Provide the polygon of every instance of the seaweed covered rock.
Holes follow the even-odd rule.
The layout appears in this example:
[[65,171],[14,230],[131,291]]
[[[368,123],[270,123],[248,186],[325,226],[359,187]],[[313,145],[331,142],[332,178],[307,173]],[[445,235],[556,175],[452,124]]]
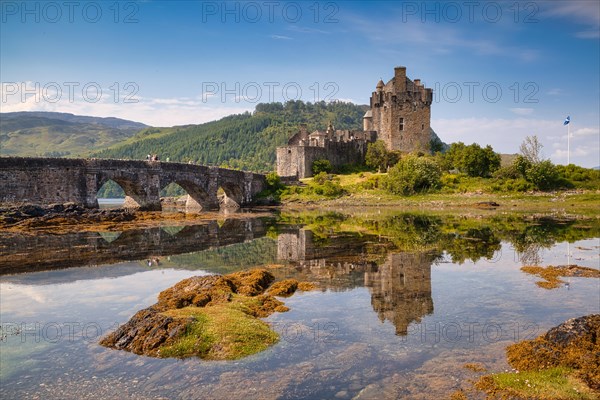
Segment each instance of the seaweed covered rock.
[[592,278],[600,278],[600,272],[598,269],[579,266],[577,265],[564,265],[560,266],[550,266],[546,267],[536,266],[525,266],[520,269],[526,273],[538,276],[545,280],[536,282],[536,285],[545,289],[555,289],[566,283],[559,277],[569,277]]
[[271,286],[268,293],[274,296],[280,296],[285,297],[290,296],[295,293],[298,288],[298,281],[295,279],[287,279],[277,282]]
[[594,314],[571,319],[558,326],[551,329],[545,334],[533,340],[526,340],[507,347],[507,355],[509,363],[518,370],[538,370],[556,367],[566,367],[574,370],[579,378],[583,380],[589,387],[595,390],[600,390],[600,314]]
[[[197,356],[209,359],[234,359],[246,356],[265,349],[278,341],[278,335],[264,322],[257,319],[266,317],[275,312],[285,312],[289,309],[270,293],[265,293],[274,280],[274,276],[264,268],[233,273],[223,276],[197,276],[185,279],[160,293],[156,304],[138,312],[125,324],[102,339],[100,345],[155,357],[182,357]],[[296,280],[295,287],[299,286]]]
[[159,294],[158,299],[157,307],[163,310],[180,308],[192,305],[198,307],[202,307],[212,301],[229,301],[231,294],[235,292],[236,288],[232,281],[225,277],[217,275],[209,276],[196,276],[182,280],[174,286],[163,291]]
[[232,281],[236,288],[236,293],[247,296],[255,296],[262,293],[272,284],[275,279],[271,273],[265,269],[254,269],[246,271],[242,271],[229,274],[226,276]]

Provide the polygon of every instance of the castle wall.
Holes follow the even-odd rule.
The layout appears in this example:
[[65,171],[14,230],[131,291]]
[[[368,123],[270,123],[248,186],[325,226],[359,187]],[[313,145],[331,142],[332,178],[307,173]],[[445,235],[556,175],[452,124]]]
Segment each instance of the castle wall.
[[281,177],[289,177],[304,178],[312,176],[312,165],[314,161],[321,159],[329,159],[327,149],[323,147],[307,146],[285,146],[277,148],[277,174]]
[[367,142],[363,140],[352,140],[354,141],[342,142],[326,141],[324,147],[310,146],[286,146],[277,148],[277,174],[282,177],[291,177],[304,178],[312,176],[312,166],[315,160],[327,159],[334,168],[349,164],[358,164],[363,163],[367,148]]

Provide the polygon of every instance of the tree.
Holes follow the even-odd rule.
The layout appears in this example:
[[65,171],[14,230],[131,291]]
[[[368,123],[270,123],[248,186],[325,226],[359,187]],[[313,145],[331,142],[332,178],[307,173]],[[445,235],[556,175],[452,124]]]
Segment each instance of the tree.
[[492,173],[500,168],[501,156],[494,152],[492,147],[488,145],[484,148],[475,143],[468,146],[461,142],[452,144],[445,156],[445,169],[450,169],[455,168],[472,177],[489,177]]
[[442,154],[443,162],[441,166],[444,170],[449,171],[453,169],[458,169],[458,165],[462,162],[463,153],[466,146],[463,142],[455,142],[457,143],[452,143],[450,147],[446,153],[443,156]]
[[532,136],[527,136],[520,146],[520,151],[522,156],[532,164],[538,163],[542,161],[541,154],[541,150],[543,146],[539,141],[536,135]]
[[530,167],[531,168],[533,164],[526,157],[522,155],[518,155],[513,162],[512,166],[513,166],[516,171],[524,178],[526,177],[527,171]]
[[439,187],[441,175],[441,171],[437,163],[432,158],[422,157],[410,156],[401,160],[394,166],[389,171],[387,178],[384,182],[384,187],[393,194],[409,195],[418,192]]
[[396,151],[388,151],[385,144],[382,140],[377,140],[376,142],[370,143],[368,145],[366,154],[365,158],[365,162],[367,166],[373,168],[377,168],[378,172],[381,172],[394,165],[400,160],[400,153]]

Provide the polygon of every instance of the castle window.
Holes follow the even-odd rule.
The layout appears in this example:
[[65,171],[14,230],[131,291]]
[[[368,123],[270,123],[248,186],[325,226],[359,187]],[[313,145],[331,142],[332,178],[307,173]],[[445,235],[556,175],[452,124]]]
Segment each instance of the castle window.
[[404,130],[404,118],[399,118],[399,130],[402,131]]
[[291,154],[292,151],[290,150],[292,149],[288,149],[288,154]]
[[420,129],[424,130],[424,124],[422,124],[422,128]]

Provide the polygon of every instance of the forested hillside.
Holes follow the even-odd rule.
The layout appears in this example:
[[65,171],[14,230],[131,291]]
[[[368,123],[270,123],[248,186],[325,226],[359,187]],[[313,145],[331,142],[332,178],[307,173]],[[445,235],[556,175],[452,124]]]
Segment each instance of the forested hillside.
[[280,103],[258,104],[254,112],[225,117],[220,120],[198,125],[192,125],[167,128],[146,128],[131,138],[122,143],[94,154],[95,157],[106,158],[145,159],[147,154],[156,154],[163,160],[182,162],[192,161],[205,165],[215,165],[258,172],[268,172],[274,169],[276,147],[286,144],[289,137],[297,132],[299,124],[306,123],[310,132],[317,129],[325,130],[330,121],[337,129],[362,129],[362,118],[368,107],[342,102],[331,102],[305,103],[301,101],[290,101],[284,104]]

